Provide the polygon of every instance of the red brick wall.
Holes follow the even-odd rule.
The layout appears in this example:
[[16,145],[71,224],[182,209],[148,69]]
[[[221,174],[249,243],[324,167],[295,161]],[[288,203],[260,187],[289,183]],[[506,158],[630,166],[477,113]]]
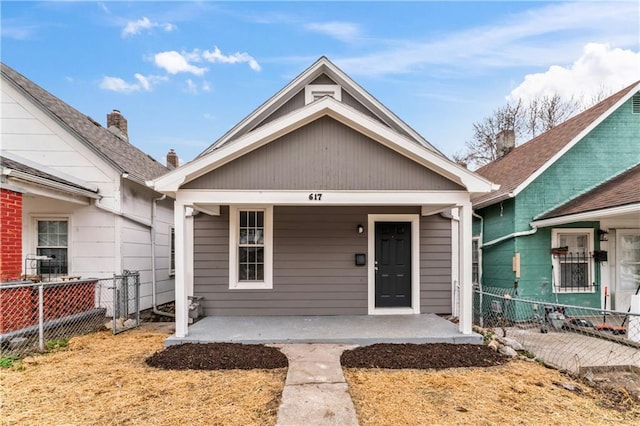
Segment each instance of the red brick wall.
[[[43,309],[44,313],[44,322],[90,310],[95,307],[95,289],[96,281],[83,281],[61,284],[53,283],[44,285],[43,297],[44,303]],[[39,324],[38,291],[38,285],[14,288],[0,288],[0,333],[6,333]]]
[[22,194],[10,190],[0,189],[0,282],[16,280],[20,278],[22,271]]

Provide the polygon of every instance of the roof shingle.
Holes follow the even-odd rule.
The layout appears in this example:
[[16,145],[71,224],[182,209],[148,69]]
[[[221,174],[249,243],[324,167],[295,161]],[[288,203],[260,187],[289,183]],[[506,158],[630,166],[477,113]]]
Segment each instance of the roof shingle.
[[167,168],[147,154],[128,142],[121,139],[84,114],[80,112],[45,90],[4,63],[0,63],[1,74],[18,89],[28,96],[40,107],[68,127],[71,131],[76,133],[85,144],[121,172],[126,172],[135,179],[143,182],[160,176],[168,172]]
[[545,219],[598,210],[638,203],[640,203],[640,164],[639,164],[584,194],[543,215],[538,219]]
[[501,185],[499,190],[485,195],[474,200],[474,205],[488,205],[503,199],[515,190],[533,174],[546,164],[552,157],[566,146],[595,121],[638,85],[638,81],[583,112],[569,119],[563,123],[519,146],[515,148],[506,155],[480,168],[476,172],[490,181]]

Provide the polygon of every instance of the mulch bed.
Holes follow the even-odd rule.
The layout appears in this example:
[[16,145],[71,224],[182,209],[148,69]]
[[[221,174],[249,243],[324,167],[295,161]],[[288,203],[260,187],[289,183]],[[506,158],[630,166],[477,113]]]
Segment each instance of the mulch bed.
[[261,369],[274,369],[288,367],[288,361],[285,355],[276,348],[262,345],[252,345],[232,343],[209,343],[205,344],[189,344],[175,345],[158,352],[146,359],[146,363],[150,366],[170,370],[227,370],[238,369],[242,370]]
[[[506,363],[509,358],[483,345],[455,344],[376,344],[345,351],[341,357],[341,366],[353,368],[420,369],[440,369],[462,367],[489,367]],[[158,368],[172,370],[189,370],[272,369],[288,367],[287,357],[276,348],[262,345],[253,345],[234,343],[209,343],[207,344],[186,344],[171,346],[146,359],[147,365]]]
[[441,343],[437,344],[376,344],[345,351],[341,356],[341,363],[343,367],[354,368],[416,369],[441,369],[461,367],[489,367],[504,364],[510,359],[506,356],[498,353],[484,345],[460,344],[450,344]]

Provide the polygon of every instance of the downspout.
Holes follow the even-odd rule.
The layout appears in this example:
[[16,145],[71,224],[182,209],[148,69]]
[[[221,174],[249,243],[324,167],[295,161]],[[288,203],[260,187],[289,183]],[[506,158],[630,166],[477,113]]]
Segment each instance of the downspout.
[[170,317],[175,317],[175,314],[159,310],[157,307],[157,298],[156,289],[157,285],[156,268],[156,252],[155,248],[156,244],[156,220],[157,202],[164,200],[167,195],[162,195],[161,197],[153,199],[152,203],[151,222],[150,234],[151,242],[151,259],[152,265],[151,269],[152,277],[152,310],[154,314]]
[[483,279],[483,274],[482,251],[484,246],[483,241],[483,236],[484,224],[483,217],[478,214],[474,211],[472,211],[472,215],[480,220],[480,231],[478,243],[478,276],[479,298],[479,323],[480,327],[484,327],[483,300],[483,287],[482,283]]
[[[482,244],[479,244],[479,248],[483,249],[490,246],[494,245],[506,240],[513,238],[532,235],[536,233],[538,229],[536,226],[530,224],[532,229],[525,231],[521,231],[509,234],[504,236]],[[479,266],[480,296],[481,310],[482,308],[482,289],[481,266]],[[483,222],[481,222],[481,239],[483,234]],[[482,217],[474,213],[474,215],[482,220]],[[483,316],[481,311],[481,318],[480,320],[482,325]],[[479,257],[479,265],[481,265],[480,259]],[[483,253],[481,249],[479,254]]]

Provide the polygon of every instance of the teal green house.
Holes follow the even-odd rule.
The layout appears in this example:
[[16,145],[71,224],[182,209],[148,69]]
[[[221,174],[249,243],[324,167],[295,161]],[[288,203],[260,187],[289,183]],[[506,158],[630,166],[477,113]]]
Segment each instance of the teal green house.
[[605,306],[620,311],[628,311],[632,294],[637,294],[640,286],[640,83],[637,82],[560,125],[515,148],[509,141],[501,143],[505,155],[475,171],[486,179],[501,185],[499,190],[474,199],[474,241],[475,279],[481,287],[507,289],[518,297],[601,309]]

